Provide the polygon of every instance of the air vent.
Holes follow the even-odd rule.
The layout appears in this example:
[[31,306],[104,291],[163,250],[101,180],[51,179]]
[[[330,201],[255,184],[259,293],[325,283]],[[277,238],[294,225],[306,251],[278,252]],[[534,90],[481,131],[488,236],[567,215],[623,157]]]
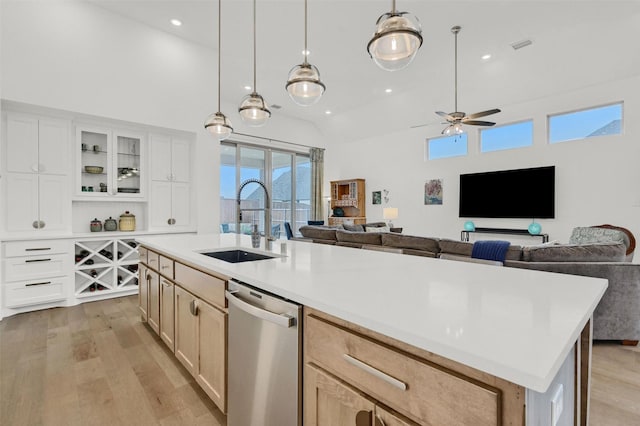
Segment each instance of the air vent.
[[515,50],[517,50],[523,48],[532,44],[532,41],[528,39],[527,39],[516,42],[512,43],[511,42],[511,47]]
[[282,108],[283,107],[277,104],[272,104],[271,107],[272,109],[277,110]]

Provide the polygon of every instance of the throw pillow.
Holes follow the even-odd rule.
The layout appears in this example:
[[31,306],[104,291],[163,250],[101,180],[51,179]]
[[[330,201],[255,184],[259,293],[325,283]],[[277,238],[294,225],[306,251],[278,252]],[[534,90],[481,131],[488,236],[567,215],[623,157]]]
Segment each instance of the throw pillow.
[[376,227],[370,227],[368,226],[364,228],[366,232],[375,233],[382,233],[389,232],[389,228],[388,226]]

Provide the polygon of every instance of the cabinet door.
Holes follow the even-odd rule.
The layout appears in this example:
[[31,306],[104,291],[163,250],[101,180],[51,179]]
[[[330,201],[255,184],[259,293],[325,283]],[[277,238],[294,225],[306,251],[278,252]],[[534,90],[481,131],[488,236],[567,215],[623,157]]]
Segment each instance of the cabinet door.
[[350,387],[340,382],[314,366],[307,364],[305,368],[304,384],[305,388],[304,419],[305,426],[345,425],[368,426],[372,425],[373,413],[375,408],[375,404]]
[[147,278],[147,273],[148,269],[143,265],[139,264],[138,270],[139,276],[138,275],[139,297],[139,307],[141,314],[141,319],[144,323],[148,321],[148,290],[149,284]]
[[185,183],[173,182],[171,190],[171,214],[172,222],[174,227],[189,227],[190,223],[191,208],[190,183]]
[[375,417],[374,426],[419,426],[418,424],[406,419],[399,415],[391,412],[379,406],[375,406]]
[[175,182],[190,182],[190,145],[188,141],[180,139],[173,138],[171,148],[171,172],[172,176],[171,180]]
[[148,291],[148,324],[158,335],[160,332],[160,284],[159,273],[148,269],[147,274],[149,286]]
[[6,174],[6,202],[4,206],[6,214],[6,230],[9,232],[28,232],[35,231],[38,227],[37,222],[39,221],[38,208],[38,174],[12,173]]
[[202,300],[197,300],[198,334],[198,366],[196,380],[223,413],[226,413],[226,372],[227,368],[226,357],[226,344],[227,314],[215,308]]
[[150,140],[151,162],[150,160],[151,170],[151,179],[155,181],[171,181],[171,160],[172,150],[171,137],[164,135],[151,135]]
[[47,119],[39,119],[38,132],[39,130],[38,153],[39,172],[42,173],[58,175],[69,175],[70,171],[69,158],[70,158],[69,135],[69,123],[63,120]]
[[[85,197],[102,198],[106,198],[115,193],[112,183],[113,167],[112,136],[110,130],[106,128],[87,126],[78,126],[76,129],[76,150],[77,154],[76,161],[76,194]],[[104,192],[101,192],[101,188],[105,188]]]
[[143,162],[144,140],[142,136],[134,133],[118,131],[113,131],[113,138],[114,147],[113,174],[114,178],[112,183],[115,193],[120,197],[125,197],[138,198],[144,196],[144,184],[146,177]]
[[198,337],[197,333],[198,319],[192,312],[196,300],[195,296],[178,286],[174,286],[175,301],[174,305],[175,313],[175,354],[178,359],[189,372],[195,377],[197,373],[197,351]]
[[38,191],[39,197],[39,218],[42,223],[42,229],[45,231],[61,231],[70,230],[71,208],[69,193],[70,189],[67,176],[57,175],[39,174],[39,187]]
[[160,337],[170,349],[174,353],[174,320],[175,322],[174,313],[175,315],[174,306],[174,284],[167,279],[161,278],[160,297]]
[[7,114],[7,123],[6,168],[7,172],[38,173],[38,121],[36,117],[18,114]]
[[149,213],[150,219],[150,227],[156,229],[170,227],[169,222],[172,217],[172,183],[167,181],[152,181],[151,186]]

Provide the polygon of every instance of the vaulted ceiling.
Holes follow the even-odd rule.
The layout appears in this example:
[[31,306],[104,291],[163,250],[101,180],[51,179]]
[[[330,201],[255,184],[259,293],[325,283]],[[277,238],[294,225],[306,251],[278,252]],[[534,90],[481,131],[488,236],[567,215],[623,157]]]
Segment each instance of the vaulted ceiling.
[[[453,111],[454,95],[452,25],[463,26],[459,38],[459,110],[471,112],[508,105],[578,88],[640,74],[640,50],[636,47],[640,36],[640,2],[636,1],[518,0],[504,1],[397,1],[397,9],[415,14],[422,24],[424,43],[413,63],[404,70],[389,72],[378,69],[367,54],[366,46],[373,33],[376,19],[391,8],[391,1],[339,0],[309,0],[309,61],[318,67],[328,90],[318,104],[305,108],[297,106],[289,99],[284,87],[290,69],[302,61],[304,0],[257,1],[257,90],[268,102],[283,107],[272,112],[312,122],[322,131],[348,139],[383,128],[385,132],[399,131],[415,124],[433,123],[441,127],[434,110]],[[213,58],[217,53],[217,0],[130,0],[91,0],[99,7],[210,48]],[[222,99],[236,106],[247,92],[243,87],[252,84],[252,0],[222,0]],[[510,44],[530,38],[533,44],[515,51]],[[170,18],[180,19],[184,25],[176,28],[169,23]],[[488,61],[480,58],[486,54],[492,55]],[[210,84],[216,84],[216,74]]]

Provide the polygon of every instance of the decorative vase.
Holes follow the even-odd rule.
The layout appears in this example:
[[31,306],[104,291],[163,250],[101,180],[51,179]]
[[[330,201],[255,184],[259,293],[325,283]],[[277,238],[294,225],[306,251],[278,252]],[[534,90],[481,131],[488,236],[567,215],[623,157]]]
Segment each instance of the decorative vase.
[[533,222],[528,226],[528,232],[532,235],[537,235],[541,233],[541,226],[539,223]]
[[464,224],[464,230],[467,231],[475,231],[475,225],[473,221],[466,221]]
[[258,231],[258,226],[259,225],[255,224],[252,226],[251,239],[252,247],[255,248],[259,248],[260,244],[260,234]]
[[136,226],[135,215],[131,214],[129,211],[125,211],[125,213],[121,215],[120,216],[119,223],[119,227],[121,231],[134,231]]
[[98,232],[102,231],[102,222],[95,218],[90,224],[90,231],[93,232]]
[[117,229],[117,221],[111,217],[110,217],[104,221],[104,230],[107,231],[116,231]]

